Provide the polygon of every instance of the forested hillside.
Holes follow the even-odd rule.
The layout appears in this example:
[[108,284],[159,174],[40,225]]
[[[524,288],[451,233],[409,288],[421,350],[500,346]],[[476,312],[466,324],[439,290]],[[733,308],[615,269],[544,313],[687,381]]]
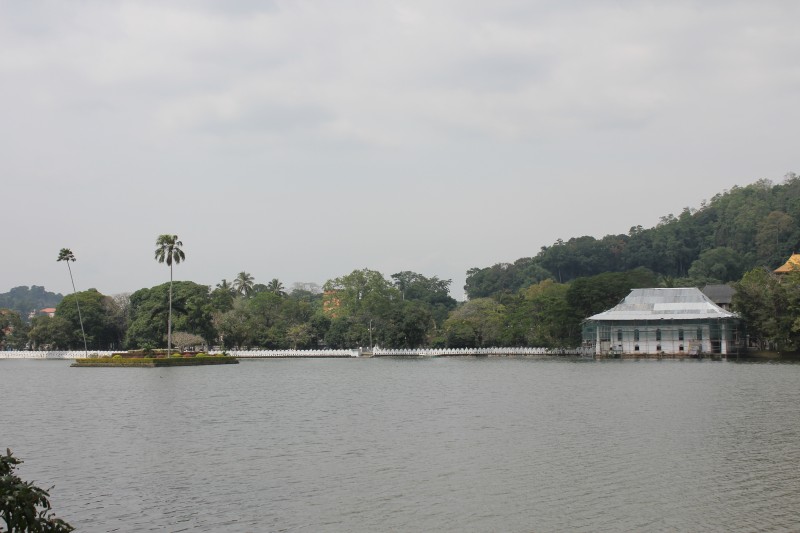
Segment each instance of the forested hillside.
[[662,217],[658,225],[652,228],[631,227],[628,234],[610,235],[600,238],[590,236],[574,237],[544,247],[533,257],[519,259],[513,263],[500,263],[486,268],[474,268],[468,271],[465,289],[470,299],[514,292],[549,278],[561,283],[606,272],[623,272],[643,267],[659,275],[664,286],[687,286],[738,281],[746,271],[762,265],[774,268],[783,263],[800,245],[800,177],[790,173],[780,185],[764,180],[718,194],[696,209],[686,208],[677,216],[672,214]]
[[23,286],[15,287],[6,293],[0,294],[0,309],[8,309],[17,312],[20,316],[22,320],[27,322],[30,314],[45,308],[54,308],[63,299],[62,295],[46,291],[43,287],[34,285],[30,287]]

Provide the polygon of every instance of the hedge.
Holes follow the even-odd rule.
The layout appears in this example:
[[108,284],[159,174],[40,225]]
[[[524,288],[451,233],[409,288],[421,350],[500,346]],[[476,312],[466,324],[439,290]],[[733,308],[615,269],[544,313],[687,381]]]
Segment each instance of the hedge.
[[238,364],[237,358],[226,356],[203,356],[201,357],[181,357],[159,358],[117,358],[113,357],[91,358],[76,359],[72,367],[162,367],[185,366],[195,366],[225,364]]

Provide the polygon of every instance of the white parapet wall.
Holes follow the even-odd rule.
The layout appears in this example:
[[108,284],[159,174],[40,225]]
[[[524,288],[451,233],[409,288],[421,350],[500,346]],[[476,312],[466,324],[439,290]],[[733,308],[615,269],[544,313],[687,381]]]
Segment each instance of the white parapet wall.
[[336,358],[359,357],[362,352],[358,349],[321,349],[319,350],[230,350],[226,351],[214,350],[208,352],[209,354],[214,355],[226,354],[238,358]]
[[[83,351],[0,351],[0,359],[42,359],[65,360],[87,358],[87,352]],[[109,351],[88,351],[88,357],[109,356],[119,352]]]
[[373,351],[373,356],[426,356],[430,357],[443,356],[466,356],[475,355],[498,356],[535,356],[539,355],[546,356],[579,356],[590,355],[580,348],[574,349],[553,349],[537,347],[499,347],[477,348],[453,348],[419,349],[385,349],[376,347]]
[[[361,351],[357,349],[351,350],[256,350],[208,351],[212,355],[219,355],[224,353],[237,358],[319,358],[323,357],[330,358],[337,358],[360,357]],[[42,359],[65,360],[85,358],[87,354],[83,351],[0,351],[0,359]],[[112,356],[120,351],[90,351],[87,356],[92,357]]]

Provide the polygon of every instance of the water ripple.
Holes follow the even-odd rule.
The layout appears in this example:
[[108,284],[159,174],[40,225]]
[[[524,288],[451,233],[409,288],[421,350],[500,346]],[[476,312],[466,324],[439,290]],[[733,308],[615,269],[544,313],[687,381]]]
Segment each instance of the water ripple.
[[1,443],[23,459],[22,476],[50,487],[55,512],[85,532],[126,531],[539,531],[793,531],[800,520],[800,365],[664,362],[608,362],[590,363],[504,358],[462,358],[454,359],[292,360],[245,361],[235,367],[171,369],[70,369],[64,361],[0,360],[2,416]]

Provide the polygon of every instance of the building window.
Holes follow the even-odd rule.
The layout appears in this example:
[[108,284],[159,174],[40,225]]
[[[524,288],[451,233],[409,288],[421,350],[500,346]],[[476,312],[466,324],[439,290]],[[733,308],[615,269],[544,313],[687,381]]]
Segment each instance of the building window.
[[656,348],[656,350],[660,352],[662,349],[661,344],[658,344]]
[[697,330],[697,340],[702,340],[703,338],[703,331],[702,327],[698,327]]
[[622,341],[623,339],[623,333],[621,329],[618,329],[617,334],[617,339],[618,341]]
[[660,328],[658,329],[656,329],[656,340],[658,341],[662,341],[661,332]]
[[679,329],[678,332],[678,339],[681,341],[685,340],[684,339],[684,331],[683,329]]
[[639,350],[639,346],[637,343],[634,348],[635,349],[633,350],[638,352]]
[[679,351],[682,352],[684,351],[684,346],[681,344],[679,347]]
[[640,333],[638,329],[635,329],[634,332],[634,341],[637,342],[640,340]]

